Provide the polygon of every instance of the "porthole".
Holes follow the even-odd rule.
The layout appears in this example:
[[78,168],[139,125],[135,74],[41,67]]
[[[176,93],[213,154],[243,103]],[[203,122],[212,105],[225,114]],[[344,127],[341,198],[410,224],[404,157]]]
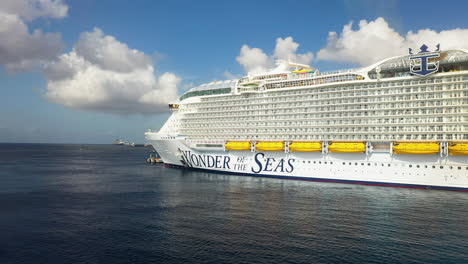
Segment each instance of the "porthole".
[[412,166],[413,165],[409,165],[410,169]]
[[458,170],[461,170],[461,167],[458,167]]
[[445,167],[441,166],[440,165],[440,169],[443,169]]
[[390,165],[392,164],[388,164],[388,167],[392,166]]
[[420,165],[415,166],[418,168],[420,168]]

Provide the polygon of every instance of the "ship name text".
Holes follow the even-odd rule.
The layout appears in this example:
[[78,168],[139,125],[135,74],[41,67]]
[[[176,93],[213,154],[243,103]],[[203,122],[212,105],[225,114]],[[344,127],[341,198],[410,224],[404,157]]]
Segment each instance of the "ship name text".
[[291,173],[294,169],[294,167],[292,163],[293,159],[287,159],[279,158],[281,159],[267,158],[265,160],[265,154],[260,152],[261,153],[257,153],[254,157],[255,165],[251,168],[252,172],[256,173],[265,172],[284,172]]
[[195,154],[190,151],[181,151],[182,155],[182,159],[187,166],[192,167],[198,167],[224,169],[231,169],[230,164],[230,156],[213,155]]

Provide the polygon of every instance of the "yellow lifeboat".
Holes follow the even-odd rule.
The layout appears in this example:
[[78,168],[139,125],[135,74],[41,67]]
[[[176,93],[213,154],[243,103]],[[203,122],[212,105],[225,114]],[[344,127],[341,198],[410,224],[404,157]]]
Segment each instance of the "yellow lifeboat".
[[309,69],[306,69],[302,70],[292,71],[292,73],[297,73],[301,74],[310,73],[314,73],[314,70]]
[[260,141],[256,143],[256,150],[259,151],[283,151],[285,147],[285,143],[282,141]]
[[322,149],[322,143],[320,142],[291,142],[289,145],[289,150],[292,152],[320,152]]
[[450,142],[448,148],[450,156],[451,155],[468,155],[468,142]]
[[364,142],[330,142],[328,146],[328,151],[332,153],[355,153],[366,152],[366,143]]
[[393,153],[396,154],[435,154],[439,153],[440,149],[440,143],[438,142],[394,142],[393,145]]
[[251,150],[251,145],[250,141],[227,141],[225,144],[225,149],[228,150]]

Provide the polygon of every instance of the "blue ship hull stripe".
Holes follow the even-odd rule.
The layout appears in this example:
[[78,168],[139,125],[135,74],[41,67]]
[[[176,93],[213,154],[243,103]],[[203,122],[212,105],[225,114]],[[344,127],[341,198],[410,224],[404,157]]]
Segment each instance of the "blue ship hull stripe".
[[394,187],[406,188],[427,189],[444,190],[457,191],[468,192],[468,188],[458,187],[453,187],[437,186],[427,185],[407,184],[384,182],[361,181],[336,179],[318,178],[314,177],[314,178],[295,176],[269,175],[271,174],[255,174],[238,172],[226,171],[198,168],[189,167],[185,167],[180,165],[170,164],[165,164],[166,167],[188,169],[197,171],[236,175],[242,176],[259,177],[264,177],[284,179],[303,180],[310,181],[325,182],[342,183],[355,184],[375,186]]

